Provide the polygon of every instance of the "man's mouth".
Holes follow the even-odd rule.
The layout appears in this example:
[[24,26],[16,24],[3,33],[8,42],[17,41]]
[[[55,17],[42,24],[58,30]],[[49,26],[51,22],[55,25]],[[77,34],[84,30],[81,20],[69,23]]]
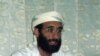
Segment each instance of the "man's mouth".
[[55,41],[50,41],[49,44],[52,45],[57,45],[57,42]]

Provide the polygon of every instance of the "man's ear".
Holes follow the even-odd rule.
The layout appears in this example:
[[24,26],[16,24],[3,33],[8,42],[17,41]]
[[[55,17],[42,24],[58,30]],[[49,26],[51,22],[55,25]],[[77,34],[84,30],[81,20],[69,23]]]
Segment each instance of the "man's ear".
[[39,31],[36,27],[33,32],[33,33],[37,38],[39,35]]

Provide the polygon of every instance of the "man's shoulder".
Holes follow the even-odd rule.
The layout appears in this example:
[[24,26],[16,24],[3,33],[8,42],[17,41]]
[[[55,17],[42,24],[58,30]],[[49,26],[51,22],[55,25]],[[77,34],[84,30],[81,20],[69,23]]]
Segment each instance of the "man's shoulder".
[[13,53],[11,56],[32,56],[34,53],[34,56],[37,56],[38,55],[38,51],[36,47],[25,47]]
[[70,52],[65,52],[61,50],[58,52],[53,54],[53,56],[72,56],[74,55]]

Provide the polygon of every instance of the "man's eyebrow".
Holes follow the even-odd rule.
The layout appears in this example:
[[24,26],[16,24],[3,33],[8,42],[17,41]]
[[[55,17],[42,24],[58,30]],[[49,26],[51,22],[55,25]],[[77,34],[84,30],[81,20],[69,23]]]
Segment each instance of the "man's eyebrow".
[[48,28],[53,28],[55,26],[47,26],[49,27],[45,27]]
[[[54,28],[54,26],[48,26],[45,28]],[[63,26],[59,26],[61,27],[58,27],[58,29],[63,29]]]
[[[54,28],[54,26],[47,26],[49,27],[45,27],[48,28]],[[59,29],[63,29],[63,27],[61,26],[59,27],[57,28]]]
[[63,26],[59,27],[57,28],[59,29],[63,29]]

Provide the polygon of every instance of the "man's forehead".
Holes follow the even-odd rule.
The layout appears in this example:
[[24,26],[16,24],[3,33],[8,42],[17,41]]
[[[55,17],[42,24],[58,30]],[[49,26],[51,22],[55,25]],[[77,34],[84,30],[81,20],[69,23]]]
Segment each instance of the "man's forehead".
[[51,26],[58,27],[62,27],[63,26],[61,22],[54,21],[51,21],[43,23],[43,27],[47,27]]

